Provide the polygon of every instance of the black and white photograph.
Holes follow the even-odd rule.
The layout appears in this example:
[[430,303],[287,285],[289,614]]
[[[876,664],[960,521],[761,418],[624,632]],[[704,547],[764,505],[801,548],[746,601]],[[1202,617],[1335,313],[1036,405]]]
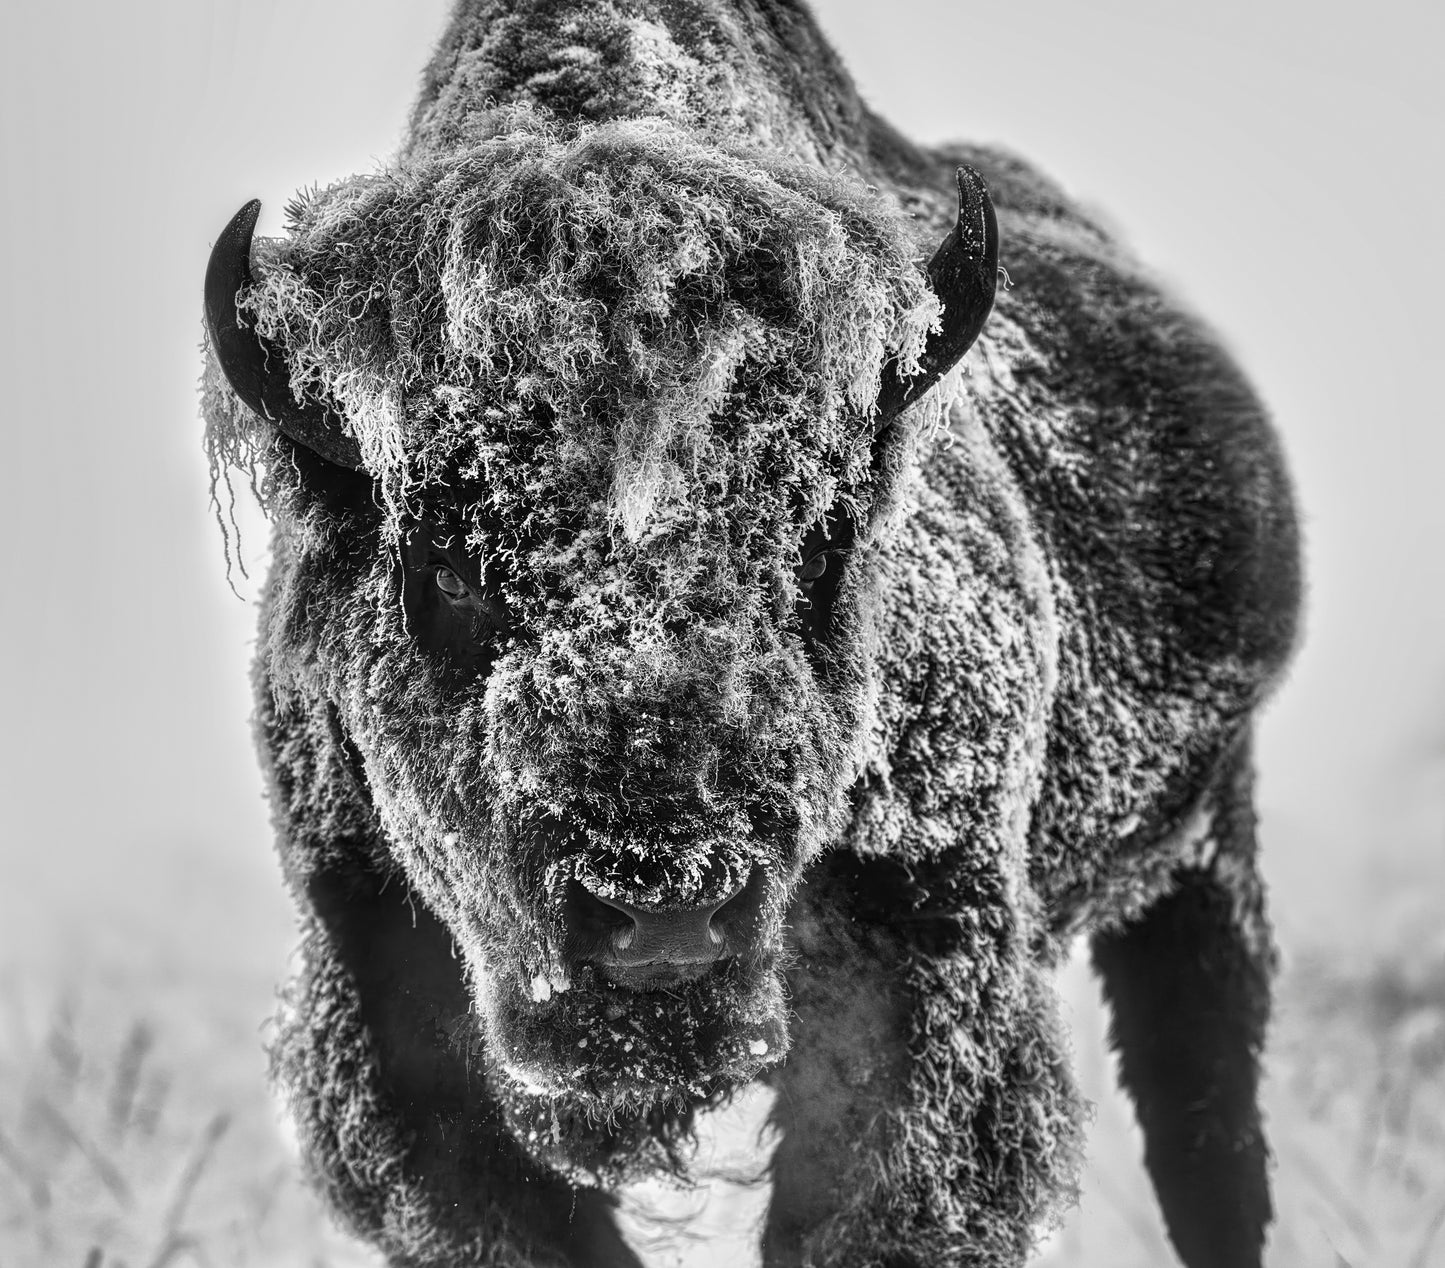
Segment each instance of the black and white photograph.
[[1445,425],[1435,380],[1445,333],[1445,11],[1414,0],[1378,4],[737,0],[89,0],[0,11],[4,580],[0,782],[0,1268],[1445,1268]]

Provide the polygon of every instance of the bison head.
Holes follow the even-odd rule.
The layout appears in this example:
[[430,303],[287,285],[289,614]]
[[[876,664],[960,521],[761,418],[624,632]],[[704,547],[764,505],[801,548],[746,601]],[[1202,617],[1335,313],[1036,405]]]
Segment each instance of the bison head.
[[788,1044],[780,971],[784,910],[806,866],[841,830],[869,739],[875,548],[926,410],[893,421],[964,353],[992,304],[997,236],[981,181],[960,172],[961,220],[924,275],[898,212],[859,183],[698,144],[656,123],[564,130],[512,113],[477,147],[341,184],[292,208],[289,239],[264,250],[260,280],[251,275],[252,203],[218,240],[206,286],[212,366],[207,409],[214,452],[259,456],[277,535],[263,628],[262,669],[287,708],[326,711],[379,825],[385,859],[448,927],[466,967],[487,1057],[512,1089],[608,1115],[704,1094],[780,1059]]

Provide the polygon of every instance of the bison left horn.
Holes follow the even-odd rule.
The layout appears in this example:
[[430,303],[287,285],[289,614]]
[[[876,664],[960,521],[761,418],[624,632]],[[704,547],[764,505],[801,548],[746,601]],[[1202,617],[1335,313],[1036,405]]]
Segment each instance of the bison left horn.
[[237,306],[238,293],[253,282],[250,264],[251,243],[260,210],[260,200],[249,201],[235,214],[215,242],[207,266],[204,291],[205,320],[212,348],[231,387],[250,409],[274,423],[289,438],[336,465],[356,470],[364,469],[355,439],[345,432],[340,415],[318,402],[298,400],[292,391],[284,354],[250,325],[242,323]]
[[997,285],[999,237],[995,211],[983,178],[973,169],[964,165],[956,170],[960,207],[955,225],[928,264],[929,285],[943,305],[940,329],[929,336],[916,374],[907,379],[899,376],[895,358],[885,364],[874,424],[874,435],[881,434],[904,409],[911,405],[956,364],[978,337],[992,309]]

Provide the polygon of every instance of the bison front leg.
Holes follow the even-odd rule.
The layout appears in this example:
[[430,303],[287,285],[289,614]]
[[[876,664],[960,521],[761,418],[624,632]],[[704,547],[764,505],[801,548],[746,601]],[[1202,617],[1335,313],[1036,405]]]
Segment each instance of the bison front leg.
[[387,851],[333,710],[290,698],[280,706],[268,680],[258,678],[257,720],[282,859],[303,923],[302,969],[289,989],[272,1053],[273,1074],[290,1103],[309,1172],[336,1215],[355,1234],[382,1249],[397,1268],[641,1268],[613,1225],[611,1200],[595,1190],[577,1190],[527,1156],[512,1137],[485,1080],[485,1062],[469,1052],[471,1000],[449,933],[398,877],[386,881]]
[[1050,988],[1025,953],[1027,940],[1008,885],[999,877],[974,877],[943,910],[919,901],[919,885],[894,863],[862,861],[841,852],[819,864],[795,907],[792,920],[798,961],[789,978],[797,1017],[794,1049],[774,1078],[778,1093],[774,1116],[783,1136],[773,1163],[774,1194],[763,1241],[768,1267],[1006,1268],[1022,1264],[1042,1223],[1076,1184],[1080,1106],[1067,1070]]
[[1093,958],[1114,1016],[1110,1035],[1119,1055],[1119,1081],[1133,1098],[1144,1137],[1145,1163],[1159,1198],[1170,1237],[1187,1268],[1259,1268],[1271,1207],[1267,1177],[1268,1152],[1258,1108],[1258,1064],[1268,1018],[1273,952],[1264,914],[1262,883],[1257,872],[1248,755],[1242,750],[1226,775],[1224,792],[1213,809],[1202,864],[1178,870],[1174,889],[1124,927],[1093,938]]
[[305,888],[313,908],[304,949],[306,968],[295,986],[272,1059],[296,1115],[309,1167],[333,1207],[354,1232],[383,1249],[397,1268],[641,1268],[614,1226],[609,1199],[594,1190],[576,1190],[526,1157],[506,1129],[478,1062],[468,1063],[454,1035],[467,1021],[469,1002],[449,937],[441,925],[399,885],[384,889],[323,871],[310,876]]

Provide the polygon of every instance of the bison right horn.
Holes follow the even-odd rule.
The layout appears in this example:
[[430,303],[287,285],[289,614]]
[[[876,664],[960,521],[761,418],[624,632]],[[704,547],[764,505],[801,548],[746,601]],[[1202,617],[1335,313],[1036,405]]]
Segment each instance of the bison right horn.
[[231,387],[250,409],[275,424],[286,436],[334,464],[356,470],[364,469],[357,441],[345,432],[340,415],[315,401],[300,401],[292,391],[284,354],[248,324],[242,324],[236,304],[239,292],[253,281],[250,265],[251,244],[261,205],[258,199],[249,201],[233,216],[214,244],[207,267],[204,290],[205,321],[212,348]]
[[957,222],[927,265],[930,288],[944,305],[940,329],[930,336],[919,359],[919,371],[909,379],[899,377],[895,358],[885,363],[873,426],[875,437],[882,434],[892,422],[956,364],[979,336],[993,307],[997,284],[999,237],[996,214],[984,180],[972,167],[960,166],[956,172],[959,200]]

